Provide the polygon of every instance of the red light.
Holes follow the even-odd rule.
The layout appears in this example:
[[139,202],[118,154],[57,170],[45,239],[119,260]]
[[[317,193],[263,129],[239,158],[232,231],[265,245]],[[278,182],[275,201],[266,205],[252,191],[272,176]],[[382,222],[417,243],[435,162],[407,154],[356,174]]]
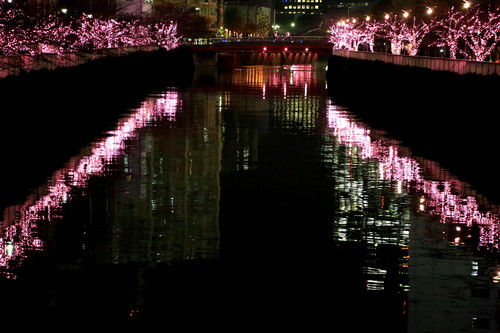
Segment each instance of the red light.
[[284,52],[288,52],[288,48],[284,48]]
[[267,47],[264,47],[263,50],[263,52],[266,52],[267,51]]

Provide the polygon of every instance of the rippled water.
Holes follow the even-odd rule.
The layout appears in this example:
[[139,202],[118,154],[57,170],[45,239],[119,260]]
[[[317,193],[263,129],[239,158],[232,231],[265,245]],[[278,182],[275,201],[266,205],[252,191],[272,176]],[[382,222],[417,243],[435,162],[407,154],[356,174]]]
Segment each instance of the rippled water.
[[474,332],[478,328],[497,333],[498,265],[498,214],[487,202],[437,163],[415,156],[387,134],[372,130],[327,96],[323,70],[306,66],[271,67],[251,66],[197,76],[191,88],[167,88],[146,96],[140,106],[126,114],[106,136],[82,149],[82,153],[72,157],[24,202],[5,208],[2,224],[0,258],[3,321],[13,327],[54,328],[110,328],[175,327],[230,328],[235,331],[308,327],[303,331],[316,331],[314,327],[355,332],[367,329],[382,329],[387,332]]

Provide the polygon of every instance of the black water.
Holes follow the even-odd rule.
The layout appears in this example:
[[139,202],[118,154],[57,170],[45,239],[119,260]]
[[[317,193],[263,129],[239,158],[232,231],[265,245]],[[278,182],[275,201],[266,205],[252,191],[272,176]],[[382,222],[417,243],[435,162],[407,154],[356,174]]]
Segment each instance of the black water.
[[0,252],[2,304],[0,314],[6,327],[19,328],[139,330],[144,328],[178,331],[198,329],[308,331],[324,330],[357,332],[370,329],[388,332],[471,332],[478,327],[496,333],[498,217],[485,209],[488,200],[434,161],[415,155],[388,134],[371,128],[328,95],[324,69],[307,66],[268,67],[253,66],[221,71],[204,70],[196,73],[191,85],[175,86],[167,84],[144,95],[136,106],[123,109],[119,118],[100,139],[89,141],[75,155],[68,154],[44,184],[33,183],[29,197],[6,207]]

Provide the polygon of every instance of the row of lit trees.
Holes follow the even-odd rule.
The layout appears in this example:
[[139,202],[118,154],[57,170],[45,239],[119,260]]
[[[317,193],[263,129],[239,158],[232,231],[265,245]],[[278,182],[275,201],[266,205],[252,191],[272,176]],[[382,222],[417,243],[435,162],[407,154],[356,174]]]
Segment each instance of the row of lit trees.
[[483,61],[490,56],[500,40],[500,8],[487,7],[477,5],[465,11],[451,7],[444,15],[427,19],[408,17],[407,13],[403,17],[397,16],[387,17],[381,21],[375,21],[368,17],[360,22],[354,19],[343,20],[331,26],[330,30],[331,34],[330,39],[334,49],[340,49],[359,50],[361,46],[373,52],[376,40],[389,41],[392,54],[406,53],[410,55],[417,55],[419,48],[423,46],[447,47],[450,58],[456,59],[459,55],[466,59],[478,61]]
[[40,18],[35,18],[27,15],[21,10],[2,0],[0,4],[0,54],[5,55],[52,53],[74,52],[82,50],[110,48],[125,46],[160,45],[170,49],[178,43],[177,25],[171,22],[167,23],[142,24],[138,21],[123,21],[112,19],[102,19],[83,14],[77,17],[59,14],[50,15]]

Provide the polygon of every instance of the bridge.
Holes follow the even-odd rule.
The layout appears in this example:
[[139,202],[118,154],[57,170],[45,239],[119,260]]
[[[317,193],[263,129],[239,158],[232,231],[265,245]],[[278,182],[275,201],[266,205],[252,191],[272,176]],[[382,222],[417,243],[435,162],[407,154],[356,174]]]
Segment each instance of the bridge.
[[184,42],[194,51],[195,63],[199,66],[214,66],[257,65],[257,64],[268,65],[287,65],[302,64],[321,65],[327,62],[328,56],[332,54],[333,49],[327,37],[319,36],[280,36],[276,37],[248,37],[212,38],[196,39]]

